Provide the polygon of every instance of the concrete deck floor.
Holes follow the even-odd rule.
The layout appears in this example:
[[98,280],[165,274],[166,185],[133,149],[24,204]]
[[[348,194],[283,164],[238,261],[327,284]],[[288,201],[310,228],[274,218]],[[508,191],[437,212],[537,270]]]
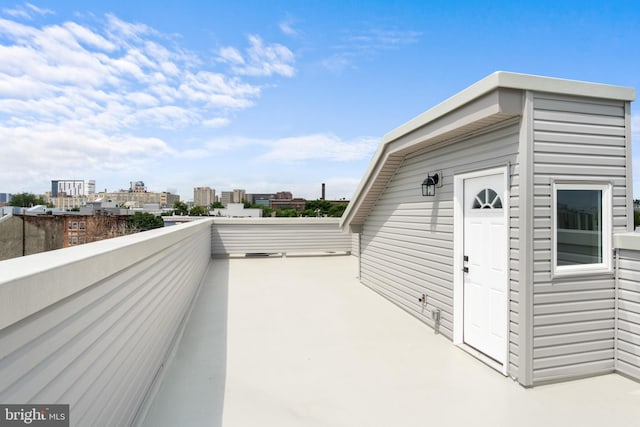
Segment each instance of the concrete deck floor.
[[171,362],[142,425],[155,426],[473,426],[640,426],[640,384],[615,374],[526,389],[478,361],[426,326],[356,281],[356,259],[349,256],[213,260],[175,356]]

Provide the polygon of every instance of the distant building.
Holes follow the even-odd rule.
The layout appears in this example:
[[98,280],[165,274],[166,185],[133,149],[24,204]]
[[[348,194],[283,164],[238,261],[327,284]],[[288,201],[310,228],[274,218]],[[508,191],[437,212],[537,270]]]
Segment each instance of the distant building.
[[232,202],[235,203],[243,203],[246,199],[246,191],[243,189],[234,189],[233,192],[233,197]]
[[289,200],[293,199],[293,196],[291,192],[285,191],[281,191],[283,192],[277,192],[275,198],[278,199]]
[[82,207],[95,195],[95,180],[51,180],[51,192],[45,193],[45,200],[49,203],[53,204],[57,209],[66,210]]
[[113,200],[118,205],[126,206],[132,208],[142,208],[145,204],[152,203],[158,203],[161,208],[173,207],[173,206],[176,201],[180,201],[180,196],[166,192],[154,193],[156,192],[125,191],[121,191],[117,192],[102,192],[97,195],[100,198]]
[[147,189],[143,181],[131,181],[130,183],[130,187],[129,191],[138,193],[147,192]]
[[246,194],[246,199],[251,205],[255,205],[268,207],[270,200],[276,198],[275,194],[269,193],[271,194],[257,194]]
[[10,202],[10,200],[12,196],[12,194],[6,193],[0,193],[0,206],[7,206]]
[[74,196],[65,196],[64,193],[57,193],[60,195],[57,197],[51,197],[49,192],[45,196],[45,200],[56,208],[60,210],[65,211],[72,209],[80,208],[85,205],[89,201],[88,197],[84,195]]
[[117,203],[110,199],[103,199],[99,198],[95,200],[87,202],[86,205],[81,208],[80,209],[79,213],[83,215],[128,215],[132,212],[127,209],[119,207]]
[[305,207],[306,203],[306,199],[302,198],[294,198],[290,199],[271,199],[269,207],[275,210],[282,209],[294,209],[297,211],[303,211]]
[[220,202],[222,205],[226,207],[229,203],[233,203],[233,192],[227,191],[222,191],[221,193]]
[[128,215],[106,215],[58,214],[35,213],[15,214],[0,222],[0,260],[38,253],[129,234],[135,231],[127,227],[127,221]]
[[51,180],[51,198],[64,197],[80,197],[89,195],[90,188],[95,194],[95,181],[73,180]]
[[210,206],[215,200],[215,190],[208,187],[194,187],[194,196],[193,201],[194,205],[206,207]]

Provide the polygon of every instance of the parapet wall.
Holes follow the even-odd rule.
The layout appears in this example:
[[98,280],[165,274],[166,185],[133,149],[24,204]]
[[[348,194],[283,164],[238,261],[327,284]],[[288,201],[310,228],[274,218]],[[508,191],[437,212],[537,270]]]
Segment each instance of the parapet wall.
[[23,403],[65,403],[70,405],[72,425],[131,425],[163,366],[184,322],[210,259],[211,224],[209,219],[0,262],[0,401]]

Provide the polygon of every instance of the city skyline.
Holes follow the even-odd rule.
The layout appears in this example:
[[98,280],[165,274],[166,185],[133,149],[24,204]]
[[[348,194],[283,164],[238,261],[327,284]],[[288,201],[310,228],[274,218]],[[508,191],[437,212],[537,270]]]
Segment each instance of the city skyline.
[[[77,184],[81,186],[73,188],[74,192],[70,193],[62,189],[66,196],[86,196],[92,195],[96,196],[107,193],[129,193],[139,191],[134,189],[134,185],[144,186],[144,192],[155,193],[167,193],[180,196],[180,200],[187,201],[197,202],[196,192],[206,190],[211,191],[211,195],[212,201],[218,201],[223,193],[237,194],[248,196],[270,194],[276,197],[283,193],[288,193],[293,198],[298,198],[292,193],[282,189],[263,192],[246,191],[248,189],[222,189],[209,186],[197,186],[192,188],[192,193],[185,195],[170,191],[160,191],[146,187],[143,180],[129,181],[130,187],[128,190],[121,186],[118,190],[96,190],[96,181],[91,179],[85,180],[74,179],[72,180],[50,180],[51,185],[47,191],[35,191],[29,190],[18,193],[8,193],[0,192],[3,195],[14,195],[26,193],[38,196],[43,196],[58,197],[53,191],[54,186],[62,188],[63,183],[66,185]],[[308,200],[322,199],[326,184],[322,183],[319,187],[318,196]],[[9,202],[7,201],[1,200],[0,202]],[[82,193],[77,193],[79,189]]]
[[[151,2],[45,0],[28,2],[5,2],[0,8],[0,136],[0,191],[8,193],[45,192],[52,178],[90,177],[96,181],[96,191],[115,191],[137,176],[155,191],[170,191],[188,200],[199,185],[220,189],[244,188],[258,194],[286,190],[310,200],[319,198],[321,182],[327,184],[327,199],[350,199],[383,135],[492,72],[503,70],[640,88],[640,57],[633,55],[640,41],[640,6],[631,0],[612,3],[576,1],[531,3],[458,1],[439,5],[428,2],[328,2],[253,1],[216,4],[188,1],[160,6]],[[634,156],[634,198],[640,198],[640,149]],[[640,141],[640,115],[634,105],[631,118],[634,141]]]

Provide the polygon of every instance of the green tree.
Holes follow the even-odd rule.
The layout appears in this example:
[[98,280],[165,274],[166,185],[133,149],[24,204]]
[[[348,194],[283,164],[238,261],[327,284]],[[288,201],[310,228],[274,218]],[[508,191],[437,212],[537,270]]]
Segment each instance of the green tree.
[[339,204],[335,204],[330,207],[328,212],[328,216],[333,217],[341,217],[343,214],[347,206],[347,203],[343,203]]
[[44,205],[46,204],[42,197],[30,193],[26,193],[17,194],[12,196],[10,203],[12,206],[23,207],[31,207],[37,205]]
[[189,215],[192,216],[201,216],[208,215],[208,212],[204,207],[197,205],[190,210]]
[[188,207],[185,203],[180,201],[176,201],[173,206],[175,214],[180,215],[188,215],[189,211]]
[[345,210],[348,203],[343,203],[335,204],[331,202],[326,200],[321,200],[319,199],[314,201],[307,201],[305,204],[305,208],[303,212],[304,216],[314,217],[315,216],[320,216],[341,217]]
[[328,212],[332,205],[330,201],[324,200],[319,199],[314,201],[307,201],[305,204],[305,210],[313,210],[316,215],[319,211],[320,216],[324,216],[328,214]]
[[634,210],[634,228],[640,226],[640,210]]
[[224,208],[223,204],[220,202],[216,202],[218,201],[211,203],[210,207],[213,209],[219,209]]
[[127,219],[127,227],[134,230],[139,231],[146,231],[152,229],[164,227],[164,222],[162,218],[153,214],[146,212],[136,212]]
[[279,217],[297,217],[298,213],[295,209],[291,208],[286,208],[288,209],[282,209],[276,210],[276,216]]
[[262,216],[265,217],[271,217],[274,210],[271,208],[267,206],[263,206],[262,208],[261,206],[262,212]]

